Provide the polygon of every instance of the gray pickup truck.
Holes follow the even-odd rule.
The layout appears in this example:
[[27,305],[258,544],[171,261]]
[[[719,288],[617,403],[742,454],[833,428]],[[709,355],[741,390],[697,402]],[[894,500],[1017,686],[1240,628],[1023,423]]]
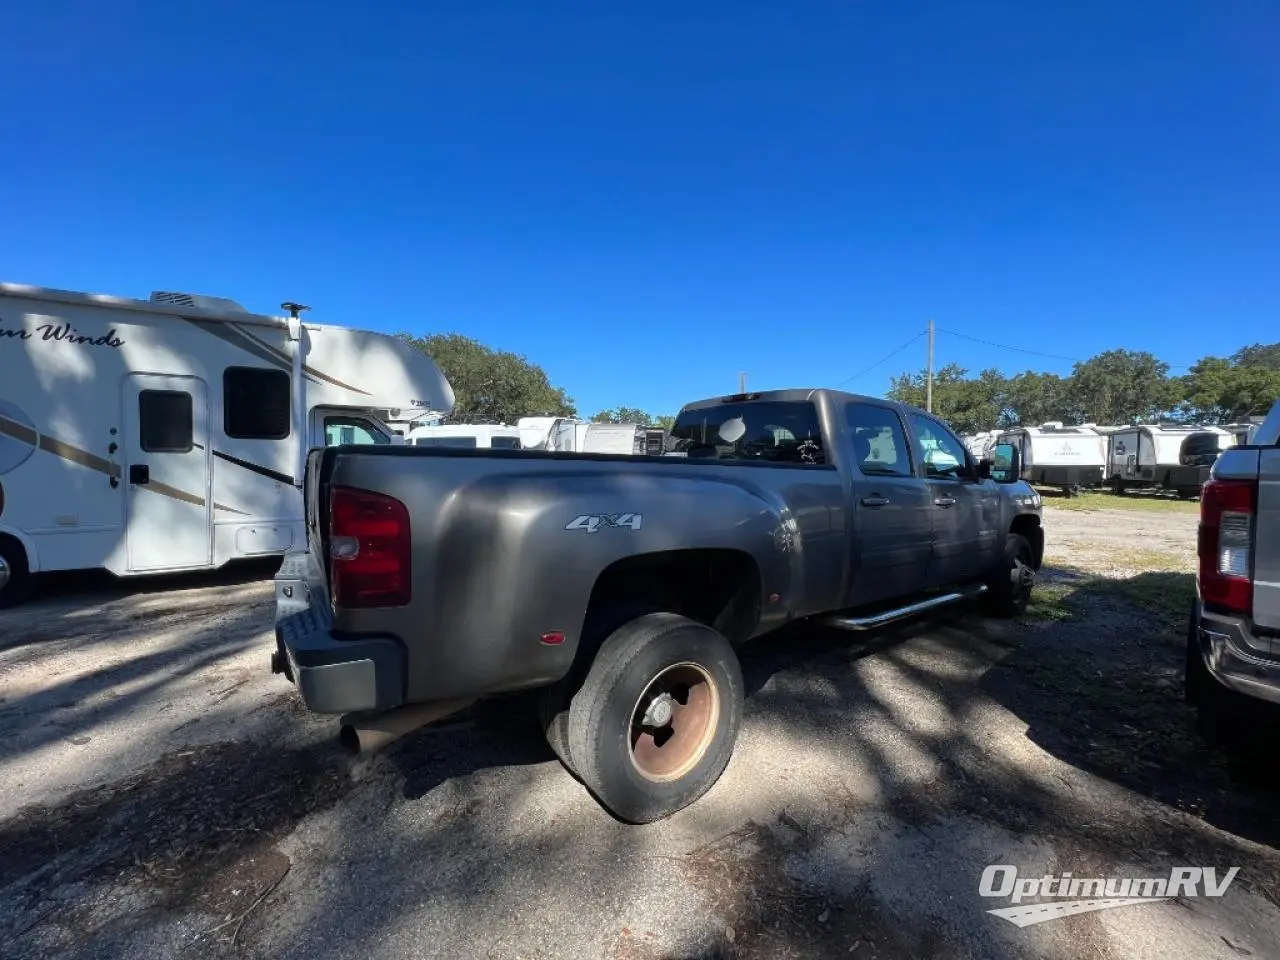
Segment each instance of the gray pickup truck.
[[339,738],[351,749],[365,751],[487,694],[541,687],[539,716],[553,750],[607,809],[626,822],[647,822],[679,810],[707,791],[728,764],[743,711],[743,681],[733,645],[805,617],[855,631],[981,596],[994,615],[1017,616],[1027,603],[1044,548],[1040,497],[1020,479],[1016,449],[1005,445],[992,461],[975,462],[945,423],[915,408],[828,390],[789,390],[711,398],[682,408],[662,456],[591,455],[420,447],[335,447],[310,454],[305,493],[309,550],[287,557],[277,578],[277,648],[271,667],[295,683],[310,710],[344,714]]
[[1260,749],[1266,762],[1275,765],[1274,737],[1261,734],[1260,720],[1274,728],[1280,718],[1280,401],[1246,445],[1229,448],[1219,456],[1202,491],[1198,546],[1197,596],[1192,609],[1188,634],[1185,686],[1187,699],[1198,707],[1204,731],[1213,740],[1244,760]]

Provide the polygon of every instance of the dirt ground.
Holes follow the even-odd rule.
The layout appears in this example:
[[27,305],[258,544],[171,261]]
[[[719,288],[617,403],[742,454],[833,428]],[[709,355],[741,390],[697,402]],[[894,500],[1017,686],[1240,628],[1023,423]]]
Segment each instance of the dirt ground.
[[[1199,739],[1181,693],[1182,630],[1193,585],[1195,516],[1190,512],[1064,507],[1046,504],[1047,564],[1035,604],[1022,622],[998,623],[969,613],[908,624],[861,641],[813,627],[794,627],[742,650],[749,699],[739,748],[721,783],[693,807],[647,828],[618,825],[558,766],[534,726],[527,697],[498,698],[408,738],[372,762],[352,762],[335,747],[336,723],[301,711],[291,687],[268,670],[273,609],[268,567],[231,571],[206,579],[122,584],[90,577],[58,580],[27,606],[0,614],[0,942],[13,957],[907,957],[1280,957],[1280,795],[1272,783],[1244,783]],[[1222,898],[1188,897],[1073,916],[1021,929],[985,911],[1010,904],[978,896],[979,877],[988,864],[1016,864],[1021,876],[1158,877],[1181,865],[1241,868]]]

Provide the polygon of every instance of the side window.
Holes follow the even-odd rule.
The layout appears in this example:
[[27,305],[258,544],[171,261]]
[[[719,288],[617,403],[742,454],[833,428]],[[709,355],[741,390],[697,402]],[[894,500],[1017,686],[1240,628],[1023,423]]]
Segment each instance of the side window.
[[475,436],[455,435],[457,436],[443,436],[421,437],[417,438],[413,441],[414,445],[425,446],[437,446],[477,448],[477,440]]
[[228,437],[242,439],[286,439],[291,433],[291,413],[290,377],[287,372],[280,370],[244,367],[229,367],[223,373],[224,432]]
[[491,448],[496,449],[520,449],[520,440],[516,437],[495,436],[491,438]]
[[385,445],[390,443],[390,439],[372,428],[368,421],[359,418],[336,416],[327,416],[324,420],[325,440],[326,446],[357,444],[362,445]]
[[852,403],[846,407],[846,418],[853,444],[855,461],[863,475],[886,476],[912,476],[913,470],[904,430],[899,416],[891,409],[868,404]]
[[193,410],[191,394],[181,391],[144,390],[139,392],[139,440],[141,449],[146,452],[163,453],[187,453],[193,449]]
[[917,453],[925,467],[927,477],[945,479],[969,479],[966,453],[962,443],[948,430],[932,418],[913,414],[912,422],[917,438]]

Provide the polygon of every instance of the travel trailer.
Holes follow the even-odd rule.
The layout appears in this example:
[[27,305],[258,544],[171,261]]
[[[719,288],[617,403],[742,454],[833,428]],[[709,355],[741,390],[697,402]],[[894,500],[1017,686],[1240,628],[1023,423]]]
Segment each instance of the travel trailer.
[[1232,435],[1236,445],[1243,446],[1251,444],[1264,419],[1260,417],[1253,417],[1246,421],[1232,424],[1223,425],[1222,428]]
[[526,449],[568,452],[577,450],[577,425],[586,426],[586,422],[575,418],[546,416],[518,418],[517,424],[520,434],[522,448]]
[[587,453],[605,453],[631,455],[646,455],[648,451],[648,435],[646,427],[633,423],[586,423],[578,426],[578,452]]
[[436,425],[414,427],[406,436],[406,444],[417,446],[442,446],[487,449],[521,449],[521,432],[518,427],[501,424],[436,424]]
[[988,459],[991,450],[994,446],[998,435],[998,431],[981,431],[975,434],[963,436],[961,440],[972,457],[976,460]]
[[1236,438],[1227,430],[1212,426],[1189,424],[1152,424],[1131,426],[1109,435],[1108,479],[1115,493],[1122,494],[1128,489],[1143,488],[1173,491],[1185,499],[1198,496],[1220,451],[1236,444]]
[[308,448],[342,443],[391,444],[393,435],[378,418],[379,410],[451,410],[452,387],[428,357],[392,336],[299,320],[302,305],[287,304],[291,317],[254,315],[230,299],[157,292],[147,301],[0,283],[0,606],[21,600],[34,572],[102,568],[121,576],[216,568],[235,558],[279,555],[305,540],[301,483]]
[[1073,496],[1085,488],[1094,488],[1102,485],[1107,458],[1107,440],[1091,426],[1067,426],[1060,422],[1050,422],[1037,426],[1023,426],[1004,431],[998,436],[998,442],[1014,444],[1020,449],[1023,479],[1035,485],[1060,487],[1067,496]]

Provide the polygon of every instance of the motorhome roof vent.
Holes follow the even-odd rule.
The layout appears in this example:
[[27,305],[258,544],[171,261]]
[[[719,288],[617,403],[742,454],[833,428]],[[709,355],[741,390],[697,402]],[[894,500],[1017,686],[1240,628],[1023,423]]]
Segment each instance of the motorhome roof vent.
[[241,305],[232,299],[176,292],[153,291],[149,298],[151,302],[168,304],[222,312],[236,312],[245,313],[249,312]]
[[1049,421],[1042,424],[1042,429],[1049,430],[1062,430],[1064,427],[1064,423],[1060,421]]

